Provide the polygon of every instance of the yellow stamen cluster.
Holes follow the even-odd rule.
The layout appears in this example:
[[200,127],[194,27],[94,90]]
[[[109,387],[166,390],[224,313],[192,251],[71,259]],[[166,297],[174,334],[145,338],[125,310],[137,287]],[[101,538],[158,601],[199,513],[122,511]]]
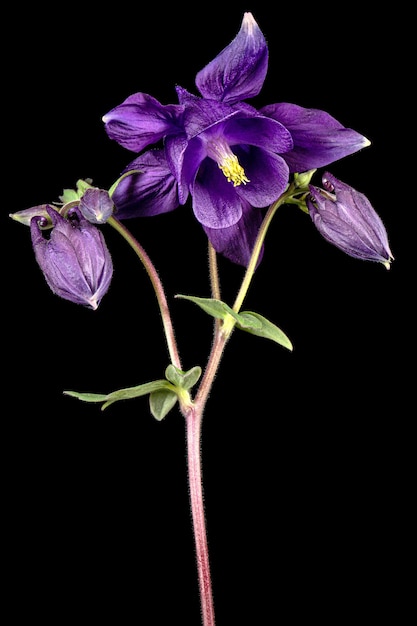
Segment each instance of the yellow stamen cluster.
[[233,182],[234,187],[250,182],[246,176],[243,167],[239,163],[237,156],[233,154],[227,156],[219,166],[226,178],[228,182]]

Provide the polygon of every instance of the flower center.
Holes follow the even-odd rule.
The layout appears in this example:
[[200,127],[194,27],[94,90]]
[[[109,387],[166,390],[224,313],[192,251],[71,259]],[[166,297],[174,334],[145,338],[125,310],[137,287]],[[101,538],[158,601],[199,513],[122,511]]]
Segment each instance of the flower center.
[[207,152],[210,157],[215,160],[225,176],[228,182],[232,182],[235,187],[250,182],[246,176],[243,168],[240,164],[236,155],[231,150],[228,144],[223,140],[217,138],[216,141],[209,142],[207,146]]
[[232,154],[232,155],[225,158],[222,163],[219,163],[219,167],[227,179],[228,182],[232,182],[235,187],[241,184],[245,184],[250,181],[246,176],[243,168],[240,164],[236,155]]

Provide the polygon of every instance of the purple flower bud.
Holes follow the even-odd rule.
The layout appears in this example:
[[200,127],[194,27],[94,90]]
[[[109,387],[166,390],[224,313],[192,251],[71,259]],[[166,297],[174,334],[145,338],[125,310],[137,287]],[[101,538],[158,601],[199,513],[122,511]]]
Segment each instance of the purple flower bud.
[[[86,306],[95,310],[109,287],[113,271],[112,260],[101,231],[82,216],[78,208],[72,209],[64,219],[56,210],[48,206],[47,211],[51,219],[53,227],[51,231],[43,231],[41,226],[46,217],[33,217],[30,224],[31,236],[36,259],[51,290],[59,296],[72,302]],[[45,232],[49,233],[50,237],[45,237]]]
[[79,208],[84,218],[92,223],[99,224],[105,223],[112,214],[113,213],[114,205],[107,191],[97,188],[88,188],[83,194],[80,200]]
[[369,201],[365,196],[327,172],[322,176],[323,189],[310,185],[310,196],[307,200],[307,207],[314,224],[325,239],[351,256],[360,259],[380,262],[389,270],[391,262],[394,258],[390,249],[386,230],[380,218],[373,208]]

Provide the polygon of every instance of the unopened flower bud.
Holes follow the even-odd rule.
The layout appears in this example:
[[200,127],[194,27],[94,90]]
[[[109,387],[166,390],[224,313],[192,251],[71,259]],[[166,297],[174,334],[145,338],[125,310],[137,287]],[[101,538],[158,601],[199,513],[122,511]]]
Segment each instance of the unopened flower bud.
[[49,206],[46,210],[52,223],[52,228],[47,238],[42,229],[46,217],[40,216],[33,216],[30,224],[31,236],[36,259],[45,277],[47,283],[53,292],[59,296],[72,302],[86,306],[95,310],[109,287],[112,278],[113,268],[112,260],[101,231],[82,216],[78,208],[74,208],[66,217],[61,216],[58,211]]
[[88,188],[81,197],[79,204],[79,208],[85,219],[92,223],[101,224],[106,222],[113,212],[114,206],[113,202],[110,197],[108,191],[97,188]]
[[380,218],[369,201],[365,196],[326,172],[322,179],[324,190],[310,184],[310,196],[307,200],[307,206],[311,217],[318,230],[325,239],[351,256],[360,259],[381,262],[388,270],[393,257],[389,245],[386,229]]

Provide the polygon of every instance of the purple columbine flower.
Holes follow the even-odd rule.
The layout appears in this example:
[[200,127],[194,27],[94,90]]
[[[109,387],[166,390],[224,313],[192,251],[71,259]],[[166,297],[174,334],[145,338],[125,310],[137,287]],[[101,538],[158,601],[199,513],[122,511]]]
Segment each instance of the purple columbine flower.
[[179,105],[164,105],[148,94],[136,93],[106,114],[103,119],[109,137],[133,152],[140,153],[150,146],[158,149],[156,157],[149,150],[134,160],[125,170],[141,169],[142,173],[133,175],[121,181],[112,197],[120,219],[168,212],[184,204],[191,195],[193,212],[215,249],[236,263],[247,265],[265,208],[277,199],[288,186],[290,172],[304,171],[327,165],[368,145],[369,141],[357,132],[346,128],[324,111],[305,109],[292,104],[271,105],[258,111],[244,101],[259,94],[266,76],[268,65],[268,50],[265,38],[252,14],[247,11],[243,18],[240,29],[234,40],[197,74],[195,84],[201,96],[195,96],[178,85],[176,89]]
[[326,172],[322,178],[324,190],[310,184],[310,191],[311,197],[307,199],[307,207],[314,224],[325,239],[351,256],[360,259],[381,262],[388,270],[393,257],[389,245],[386,230],[380,218],[367,198],[361,193]]
[[101,231],[82,216],[78,208],[71,209],[65,219],[52,206],[47,206],[46,210],[52,222],[52,230],[47,231],[50,237],[45,237],[42,228],[45,217],[32,217],[30,224],[31,236],[36,259],[45,277],[47,283],[53,292],[63,298],[95,310],[109,287],[112,278],[113,268],[112,260]]

